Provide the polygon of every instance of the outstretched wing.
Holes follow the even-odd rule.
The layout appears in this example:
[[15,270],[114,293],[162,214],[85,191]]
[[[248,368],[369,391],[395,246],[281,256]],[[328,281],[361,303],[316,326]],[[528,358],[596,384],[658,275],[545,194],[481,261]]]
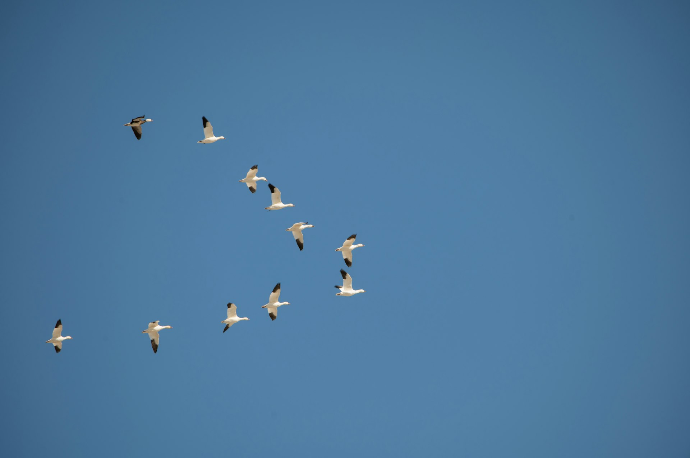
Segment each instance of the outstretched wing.
[[152,332],[148,334],[151,340],[152,350],[153,348],[154,353],[157,353],[158,345],[159,347],[159,334],[156,332]]
[[246,182],[246,184],[251,193],[255,193],[256,191],[256,183],[252,182]]
[[248,172],[246,177],[247,179],[252,178],[253,178],[256,176],[258,169],[258,165],[254,165]]
[[352,289],[352,277],[346,272],[342,269],[340,270],[343,280],[343,289],[349,290]]
[[267,308],[269,316],[273,322],[277,317],[277,307],[269,307]]
[[132,131],[133,129],[134,134],[138,140],[140,140],[142,136],[142,130],[141,126],[132,126]]
[[237,308],[235,304],[233,303],[228,303],[227,306],[227,316],[228,318],[232,318],[237,316]]
[[235,322],[228,324],[227,323],[223,331],[224,334],[234,323]]
[[269,183],[269,188],[271,192],[271,200],[273,205],[275,205],[281,202],[281,193],[278,188]]
[[352,250],[346,249],[342,249],[341,252],[343,256],[345,262],[348,267],[352,267]]
[[206,139],[207,138],[214,137],[213,130],[211,123],[205,117],[202,117],[204,134]]
[[52,337],[54,339],[61,336],[62,328],[62,326],[61,319],[59,319],[56,324],[54,330],[53,328]]
[[63,342],[53,343],[56,353],[59,353],[62,349],[62,343]]
[[269,304],[275,303],[279,301],[279,299],[281,288],[281,284],[277,283],[269,297]]
[[357,234],[353,234],[343,243],[343,247],[351,247],[354,242],[356,238]]
[[298,230],[291,231],[296,241],[297,245],[301,252],[303,249],[303,242],[304,240],[302,231],[298,229]]

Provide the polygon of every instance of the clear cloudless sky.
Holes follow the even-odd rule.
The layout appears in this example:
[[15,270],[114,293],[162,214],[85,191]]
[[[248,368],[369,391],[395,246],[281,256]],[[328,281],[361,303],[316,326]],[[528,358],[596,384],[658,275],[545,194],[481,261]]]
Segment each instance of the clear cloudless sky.
[[[0,303],[2,363],[0,382],[0,455],[8,457],[238,456],[363,457],[687,457],[690,452],[690,240],[690,84],[690,8],[686,2],[610,1],[417,1],[210,1],[202,2],[10,2],[0,16]],[[254,163],[295,207],[271,213],[266,182],[252,195],[240,180]],[[275,283],[281,282],[284,305],[273,323],[262,307]],[[354,265],[348,269],[336,249],[353,232],[366,247],[354,251]],[[58,317],[71,337],[58,356],[46,342]],[[152,319],[168,325],[155,356],[143,330]],[[336,298],[342,267],[366,294]],[[222,333],[227,301],[250,319]],[[286,228],[297,221],[311,222],[301,253]],[[140,114],[152,118],[139,142],[124,124]],[[226,140],[201,146],[203,115]]]

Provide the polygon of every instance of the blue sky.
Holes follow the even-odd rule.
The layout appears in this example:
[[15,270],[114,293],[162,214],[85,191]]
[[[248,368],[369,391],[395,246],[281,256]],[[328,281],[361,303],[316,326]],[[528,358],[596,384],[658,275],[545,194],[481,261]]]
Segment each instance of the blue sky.
[[[1,87],[0,226],[0,292],[4,362],[0,386],[0,455],[13,456],[268,456],[674,457],[690,453],[688,230],[690,8],[681,2],[225,2],[59,3],[41,2],[8,4],[0,20]],[[344,263],[335,249],[353,232],[365,247],[355,251],[354,286],[368,292],[354,297],[335,297]],[[264,182],[253,196],[239,181],[254,163],[296,208],[266,213],[271,198]],[[274,323],[261,308],[276,282],[281,282],[284,305]],[[58,317],[71,337],[58,356],[46,342]],[[162,332],[158,355],[141,332],[152,319],[175,327]],[[250,319],[222,334],[225,304],[231,301]],[[302,253],[285,229],[297,221],[310,221]],[[139,142],[123,124],[140,114],[152,118]],[[202,146],[201,115],[209,118],[223,141]]]

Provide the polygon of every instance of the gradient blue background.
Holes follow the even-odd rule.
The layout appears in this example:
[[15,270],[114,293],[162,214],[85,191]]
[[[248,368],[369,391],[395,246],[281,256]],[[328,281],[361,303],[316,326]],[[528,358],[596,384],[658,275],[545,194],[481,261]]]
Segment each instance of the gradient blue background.
[[[690,263],[688,177],[690,170],[690,8],[686,2],[174,2],[39,2],[7,3],[0,19],[1,96],[0,241],[1,347],[0,454],[7,457],[245,456],[687,457],[690,452]],[[353,232],[365,247],[355,251],[354,286],[368,293],[347,299],[335,296],[343,259],[334,250]],[[265,182],[253,196],[239,181],[254,163],[296,208],[264,212],[271,199]],[[261,308],[276,282],[282,282],[285,305],[274,323]],[[71,337],[59,356],[45,343],[58,317]],[[163,332],[157,356],[141,332],[152,319],[175,328]],[[285,229],[298,220],[312,222],[301,253]],[[228,300],[250,319],[221,334]],[[153,119],[138,142],[124,123],[143,114]],[[200,146],[203,114],[225,141]]]

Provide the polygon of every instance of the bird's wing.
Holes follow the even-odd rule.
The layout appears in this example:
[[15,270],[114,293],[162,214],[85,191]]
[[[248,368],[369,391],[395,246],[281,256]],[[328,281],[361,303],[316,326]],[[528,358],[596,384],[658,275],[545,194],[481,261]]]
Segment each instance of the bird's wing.
[[352,250],[343,249],[341,252],[343,256],[345,262],[348,267],[352,267]]
[[254,165],[248,172],[246,177],[247,179],[255,177],[257,173],[258,169],[258,165]]
[[228,318],[232,318],[237,316],[237,308],[235,304],[233,303],[228,303],[227,306],[227,314]]
[[354,242],[356,238],[356,234],[352,234],[343,244],[343,247],[347,247],[351,246]]
[[352,289],[352,278],[348,273],[341,269],[340,271],[343,279],[343,288],[347,290]]
[[132,126],[132,129],[137,139],[140,140],[142,136],[142,130],[141,126]]
[[159,321],[159,320],[151,322],[150,322],[148,326],[149,329],[153,329],[154,328],[158,325]]
[[233,321],[232,323],[226,324],[225,329],[224,327],[223,333],[225,333],[234,323]]
[[281,288],[281,284],[277,283],[269,297],[269,304],[270,304],[278,302],[280,294]]
[[59,353],[62,349],[62,342],[58,342],[53,344],[55,349],[56,353]]
[[298,229],[296,230],[291,231],[293,235],[300,250],[301,252],[303,249],[303,243],[304,239],[303,238],[303,234],[301,230]]
[[207,138],[214,137],[213,130],[211,123],[204,117],[202,117],[204,134],[206,139]]
[[62,326],[61,319],[59,319],[56,324],[53,330],[52,335],[52,336],[54,339],[61,336],[62,328]]
[[151,340],[152,350],[153,348],[154,353],[157,353],[157,351],[159,344],[159,333],[157,332],[151,332],[148,334]]
[[281,202],[281,193],[278,188],[277,188],[271,184],[268,185],[271,191],[271,200],[273,205],[275,205]]
[[246,184],[251,193],[255,193],[256,191],[256,183],[252,182],[246,182]]
[[268,313],[272,321],[276,319],[277,317],[277,307],[267,307]]
[[145,115],[143,116],[137,117],[132,119],[131,123],[132,123],[144,120],[145,119]]

